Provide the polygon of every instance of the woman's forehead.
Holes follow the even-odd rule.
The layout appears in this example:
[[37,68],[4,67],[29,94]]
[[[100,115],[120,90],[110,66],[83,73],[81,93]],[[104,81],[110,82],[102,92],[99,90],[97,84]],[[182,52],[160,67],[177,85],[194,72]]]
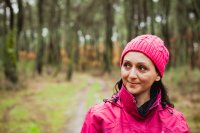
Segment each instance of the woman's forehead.
[[144,54],[140,52],[132,51],[130,52],[128,52],[124,57],[124,61],[137,62],[149,64],[152,64],[153,66],[153,62]]

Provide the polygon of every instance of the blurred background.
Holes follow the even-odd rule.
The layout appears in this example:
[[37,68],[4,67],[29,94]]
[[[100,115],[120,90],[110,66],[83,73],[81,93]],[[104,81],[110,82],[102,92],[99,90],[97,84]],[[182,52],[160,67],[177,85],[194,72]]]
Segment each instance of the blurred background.
[[175,105],[175,108],[183,113],[187,121],[192,133],[199,133],[200,129],[200,26],[200,0],[95,0],[0,0],[0,133],[76,133],[80,132],[83,120],[88,109],[93,105],[102,101],[103,98],[109,98],[114,92],[114,85],[120,78],[120,71],[119,62],[121,52],[128,41],[140,34],[154,34],[160,36],[164,41],[170,52],[170,60],[165,74],[163,80],[168,89],[169,96]]

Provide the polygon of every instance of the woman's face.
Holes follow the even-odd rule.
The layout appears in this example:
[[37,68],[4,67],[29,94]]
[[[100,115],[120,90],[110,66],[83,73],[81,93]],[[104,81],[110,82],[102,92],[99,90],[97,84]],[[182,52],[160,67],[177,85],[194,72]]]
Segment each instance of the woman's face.
[[127,89],[130,93],[136,96],[148,95],[149,97],[150,93],[150,89],[154,81],[159,81],[160,79],[160,77],[156,71],[155,67],[153,63],[147,56],[142,53],[138,52],[128,52],[124,57],[124,59],[121,68],[121,74],[123,83]]

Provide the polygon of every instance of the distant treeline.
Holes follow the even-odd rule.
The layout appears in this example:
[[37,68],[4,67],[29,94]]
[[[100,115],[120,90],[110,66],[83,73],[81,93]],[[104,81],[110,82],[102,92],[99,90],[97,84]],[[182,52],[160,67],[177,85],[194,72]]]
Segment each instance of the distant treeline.
[[81,0],[55,0],[51,1],[43,0],[0,0],[0,68],[8,80],[14,83],[18,83],[18,70],[17,65],[21,58],[35,61],[35,71],[42,75],[44,65],[66,65],[66,78],[70,80],[74,70],[78,69],[83,71],[92,68],[99,68],[106,72],[110,72],[113,65],[119,65],[119,60],[121,51],[126,43],[136,36],[142,34],[155,34],[161,37],[170,51],[170,58],[169,67],[174,67],[182,65],[189,65],[191,69],[200,68],[200,0],[184,0],[180,1],[164,0]]

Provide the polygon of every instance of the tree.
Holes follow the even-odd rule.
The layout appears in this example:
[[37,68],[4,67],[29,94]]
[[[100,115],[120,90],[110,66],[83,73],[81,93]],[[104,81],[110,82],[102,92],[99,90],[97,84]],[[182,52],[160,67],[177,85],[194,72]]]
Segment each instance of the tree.
[[58,5],[58,0],[54,0],[56,1],[51,2],[50,8],[49,13],[50,11],[49,17],[49,21],[48,19],[49,25],[48,23],[49,31],[49,37],[48,54],[48,63],[50,64],[59,65],[60,63],[60,36],[59,32],[60,30],[61,16],[61,11],[59,3]]
[[66,0],[66,6],[65,4],[66,8],[65,21],[66,27],[65,25],[66,30],[65,28],[65,33],[67,37],[65,41],[65,47],[68,59],[67,67],[66,76],[68,81],[70,81],[72,77],[74,68],[73,69],[74,65],[74,55],[75,57],[74,53],[75,54],[73,45],[74,41],[73,43],[74,37],[76,36],[76,32],[75,35],[72,27],[71,25],[70,27],[71,17],[71,0]]
[[133,35],[133,26],[135,25],[134,20],[134,12],[135,14],[134,9],[135,6],[134,5],[135,1],[133,0],[124,0],[124,7],[125,11],[124,13],[126,25],[127,37],[127,41],[130,41],[133,37],[134,33]]
[[[162,16],[161,27],[162,33],[164,37],[164,41],[168,49],[170,49],[171,45],[170,47],[170,36],[169,27],[169,23],[170,7],[171,1],[169,0],[165,1],[167,0],[163,0],[159,1],[161,2],[161,8],[162,6],[161,15]],[[171,63],[171,60],[169,60],[169,67]]]
[[104,0],[104,8],[105,12],[104,12],[106,25],[105,28],[105,49],[104,58],[105,64],[104,69],[106,72],[110,72],[111,71],[112,61],[112,52],[113,48],[112,44],[112,40],[111,40],[113,32],[112,30],[114,25],[114,7],[113,9],[114,0]]
[[[4,73],[6,78],[13,83],[17,83],[18,79],[17,70],[17,63],[16,58],[15,45],[15,41],[16,37],[15,36],[16,34],[14,26],[14,13],[11,2],[10,0],[5,0],[5,6],[9,8],[9,15],[10,13],[9,20],[9,26],[7,29],[5,32],[6,33],[4,51],[4,57],[3,61],[4,65]],[[6,11],[3,13],[7,13]],[[6,19],[3,21],[7,21]]]
[[23,20],[24,14],[23,15],[24,12],[22,0],[17,0],[18,6],[19,12],[18,10],[17,21],[17,30],[16,45],[16,54],[18,59],[19,44],[19,41],[22,29],[23,29],[24,19]]
[[151,21],[150,28],[151,26],[151,34],[155,34],[154,26],[155,20],[154,7],[154,2],[151,0],[149,2],[149,9]]
[[43,16],[44,18],[43,12],[44,14],[43,9],[43,2],[45,1],[41,0],[38,0],[38,19],[39,23],[37,24],[39,24],[38,29],[38,49],[36,61],[36,69],[39,74],[42,74],[43,62],[44,54],[44,50],[45,48],[42,34],[43,24]]

